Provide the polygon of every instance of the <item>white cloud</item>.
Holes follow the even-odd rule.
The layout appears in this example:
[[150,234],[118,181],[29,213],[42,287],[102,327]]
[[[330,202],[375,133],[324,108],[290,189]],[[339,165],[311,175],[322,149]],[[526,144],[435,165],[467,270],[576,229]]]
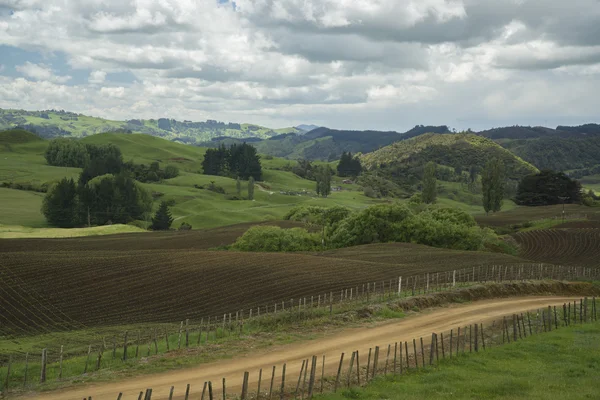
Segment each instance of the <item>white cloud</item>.
[[91,72],[89,78],[88,77],[88,82],[92,84],[100,84],[104,82],[106,78],[107,73],[104,71],[97,70]]
[[[340,128],[406,129],[416,124],[443,123],[463,129],[472,122],[515,116],[515,123],[549,114],[587,117],[600,107],[600,100],[577,90],[592,90],[600,80],[600,9],[596,0],[499,0],[495,2],[472,0],[235,0],[236,6],[214,0],[137,0],[128,2],[113,0],[19,0],[6,3],[15,13],[0,15],[0,44],[40,52],[44,63],[25,62],[16,69],[28,79],[0,77],[0,103],[19,108],[40,108],[45,105],[116,118],[170,117],[195,120],[208,118],[280,126],[309,122]],[[135,76],[135,81],[115,87],[107,78],[108,73],[125,71]],[[64,56],[72,71],[56,71],[45,56],[49,54]],[[72,78],[79,69],[90,73],[86,83]],[[536,90],[550,97],[551,101],[527,92]],[[578,96],[570,96],[567,88],[574,88]]]
[[35,64],[28,61],[22,65],[16,66],[16,70],[26,76],[35,79],[39,81],[47,81],[59,83],[64,83],[70,80],[72,78],[69,76],[56,76],[49,66],[42,64]]

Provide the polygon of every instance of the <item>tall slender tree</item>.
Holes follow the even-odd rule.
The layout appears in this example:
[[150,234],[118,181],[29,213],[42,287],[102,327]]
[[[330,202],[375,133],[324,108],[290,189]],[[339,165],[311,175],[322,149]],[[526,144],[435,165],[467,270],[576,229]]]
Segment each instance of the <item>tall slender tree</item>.
[[254,189],[255,181],[253,177],[251,176],[248,181],[248,200],[254,200]]
[[487,162],[482,172],[482,177],[481,181],[482,185],[483,205],[486,215],[490,212],[497,212],[501,210],[503,203],[505,188],[505,168],[503,162],[498,159],[492,159]]
[[426,204],[432,204],[436,202],[437,196],[437,183],[436,172],[437,168],[436,164],[432,160],[426,164],[424,172],[423,182],[422,197],[422,202]]

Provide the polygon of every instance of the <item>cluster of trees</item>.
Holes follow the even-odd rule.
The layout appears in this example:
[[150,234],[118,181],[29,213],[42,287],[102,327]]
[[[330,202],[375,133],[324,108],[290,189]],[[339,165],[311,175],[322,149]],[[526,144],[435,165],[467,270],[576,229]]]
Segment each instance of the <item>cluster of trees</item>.
[[70,228],[80,226],[103,225],[115,223],[127,223],[137,220],[147,219],[151,210],[153,200],[150,194],[142,188],[132,179],[124,173],[116,175],[108,174],[95,177],[85,184],[77,183],[72,179],[64,178],[49,190],[43,201],[42,211],[50,225],[65,228]]
[[287,219],[323,225],[322,234],[311,233],[306,230],[296,228],[293,233],[288,230],[255,227],[248,231],[234,244],[233,248],[244,251],[277,251],[289,251],[314,250],[320,248],[338,248],[372,243],[399,242],[417,243],[437,247],[464,250],[481,250],[492,244],[497,245],[500,240],[492,230],[478,227],[473,217],[462,211],[449,208],[437,208],[395,204],[374,206],[353,213],[342,207],[336,207],[331,211],[317,207],[295,209],[286,215]]
[[[176,175],[176,171],[168,167],[163,172],[155,165],[148,169],[124,163],[120,149],[112,144],[102,146],[86,145],[77,142],[60,140],[51,142],[51,149],[46,152],[48,162],[68,164],[83,168],[78,180],[64,178],[48,190],[43,202],[42,211],[50,225],[65,228],[81,226],[102,225],[114,223],[127,223],[137,220],[149,220],[153,201],[152,196],[140,186],[132,176],[132,170],[141,174],[147,171],[164,177]],[[73,157],[82,153],[84,157]],[[75,164],[83,161],[83,164]]]
[[125,169],[129,171],[134,179],[141,182],[157,182],[166,179],[170,179],[179,176],[179,170],[176,166],[170,165],[167,166],[163,169],[160,168],[160,164],[157,162],[153,162],[148,166],[144,164],[135,164],[132,162],[128,162],[124,164]]
[[351,152],[343,152],[337,167],[337,172],[338,176],[343,177],[356,177],[360,175],[362,171],[362,166],[359,158],[356,156],[353,157]]
[[552,205],[564,203],[580,203],[582,199],[581,188],[581,184],[577,181],[570,178],[562,172],[557,172],[549,170],[542,170],[540,173],[528,176],[523,179],[518,186],[515,201],[518,205],[533,206],[537,206]]
[[262,180],[262,169],[260,161],[260,157],[254,147],[246,143],[234,144],[228,147],[222,145],[215,149],[208,149],[202,163],[204,174],[211,175],[227,176],[233,178],[237,177],[246,180],[252,177],[257,181]]

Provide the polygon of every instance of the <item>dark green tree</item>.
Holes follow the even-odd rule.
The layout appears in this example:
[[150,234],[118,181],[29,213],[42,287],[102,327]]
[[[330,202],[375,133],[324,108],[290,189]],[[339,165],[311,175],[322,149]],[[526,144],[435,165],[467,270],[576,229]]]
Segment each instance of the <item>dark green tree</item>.
[[505,168],[503,162],[498,159],[493,159],[487,162],[482,172],[482,178],[483,206],[486,213],[500,211],[502,207],[505,190]]
[[165,201],[162,201],[155,215],[152,219],[152,224],[150,228],[152,230],[169,230],[173,220],[171,213],[167,204]]
[[525,177],[519,184],[515,201],[518,205],[533,206],[539,206],[560,204],[564,201],[566,203],[581,203],[581,184],[577,181],[570,178],[563,173],[549,170],[543,170],[539,173]]
[[78,225],[77,206],[77,187],[73,179],[62,178],[46,195],[43,201],[42,212],[50,225],[62,228],[71,228]]
[[327,164],[326,166],[320,166],[316,168],[315,176],[316,178],[316,192],[318,196],[328,197],[331,192],[331,182],[332,170]]
[[236,192],[239,198],[241,195],[241,182],[239,176],[236,180]]
[[431,161],[426,164],[424,172],[422,187],[422,202],[426,204],[432,204],[436,202],[437,196],[437,186],[436,171],[437,167],[434,162]]
[[254,187],[255,181],[253,177],[250,177],[248,181],[248,200],[254,200]]
[[353,157],[351,153],[343,152],[337,167],[337,172],[338,176],[343,177],[355,177],[359,175],[362,171],[362,166],[359,157]]

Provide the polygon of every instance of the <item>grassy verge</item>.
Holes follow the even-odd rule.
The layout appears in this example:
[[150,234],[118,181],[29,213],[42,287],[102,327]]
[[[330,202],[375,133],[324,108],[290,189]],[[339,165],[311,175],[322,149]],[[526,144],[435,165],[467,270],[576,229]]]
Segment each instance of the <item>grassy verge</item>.
[[439,365],[402,376],[393,376],[377,379],[364,388],[350,389],[333,394],[322,395],[318,399],[327,400],[356,399],[394,399],[399,398],[411,400],[432,399],[536,399],[542,400],[563,399],[587,399],[598,398],[598,377],[600,377],[600,323],[596,322],[588,325],[580,325],[561,329],[548,333],[531,336],[526,339],[499,347],[495,347],[477,355],[463,355],[450,359],[440,360]]
[[0,225],[0,239],[17,238],[59,238],[78,237],[117,234],[123,233],[146,232],[145,230],[134,226],[119,224],[86,228],[74,228],[70,229],[54,228],[31,228],[22,226]]

